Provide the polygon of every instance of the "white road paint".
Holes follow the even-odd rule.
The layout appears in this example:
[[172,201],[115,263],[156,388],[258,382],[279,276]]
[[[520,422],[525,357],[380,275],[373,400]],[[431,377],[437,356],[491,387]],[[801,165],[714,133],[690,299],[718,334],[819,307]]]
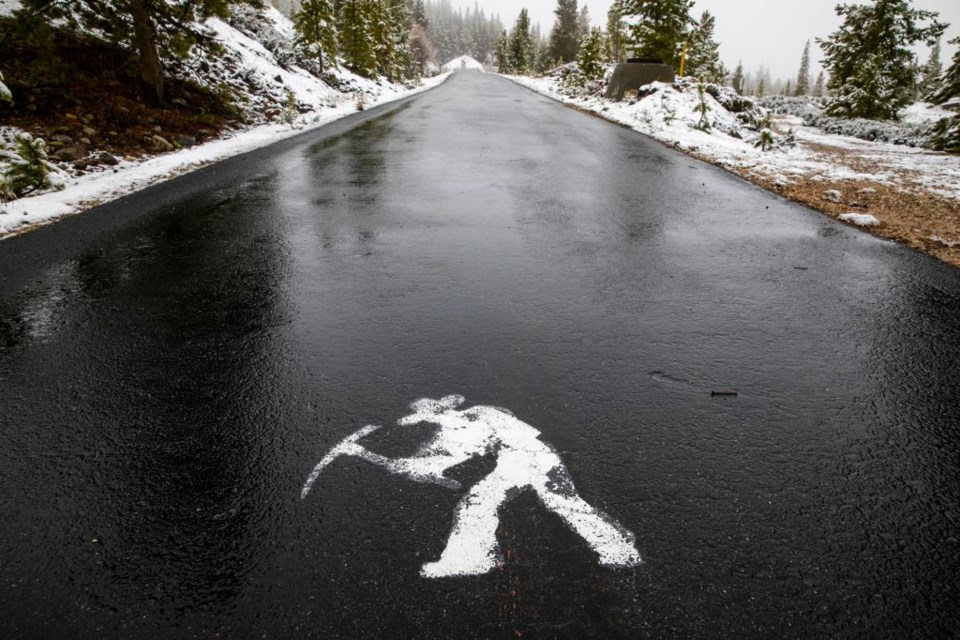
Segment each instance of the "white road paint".
[[303,489],[301,498],[306,498],[322,470],[341,455],[359,457],[398,475],[417,481],[458,489],[461,484],[443,475],[448,470],[475,457],[493,454],[498,459],[495,468],[462,497],[455,510],[453,525],[446,547],[437,561],[425,564],[421,570],[422,577],[435,578],[484,574],[503,563],[496,535],[499,508],[523,490],[534,490],[544,506],[555,513],[597,553],[601,564],[612,567],[631,567],[641,563],[632,534],[611,518],[586,502],[578,495],[568,472],[556,451],[540,439],[540,432],[503,409],[489,406],[477,406],[457,411],[465,401],[461,395],[450,395],[439,400],[421,399],[411,405],[413,412],[398,422],[402,427],[432,424],[441,427],[434,437],[409,458],[389,459],[367,450],[358,441],[380,427],[367,426],[339,444],[317,465]]

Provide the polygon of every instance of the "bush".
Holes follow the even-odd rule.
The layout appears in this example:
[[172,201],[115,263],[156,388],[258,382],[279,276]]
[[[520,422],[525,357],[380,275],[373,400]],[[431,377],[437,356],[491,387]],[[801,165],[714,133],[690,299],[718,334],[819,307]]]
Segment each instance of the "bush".
[[62,189],[62,185],[54,176],[60,171],[48,160],[44,139],[34,138],[25,132],[16,136],[15,150],[4,149],[0,151],[0,160],[3,164],[0,170],[0,199],[7,201],[26,196],[38,191],[49,189]]

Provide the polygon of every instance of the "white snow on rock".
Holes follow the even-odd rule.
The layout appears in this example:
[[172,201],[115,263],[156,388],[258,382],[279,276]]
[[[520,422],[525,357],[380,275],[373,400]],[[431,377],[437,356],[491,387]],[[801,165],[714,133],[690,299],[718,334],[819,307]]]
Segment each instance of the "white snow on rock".
[[[449,74],[434,77],[415,87],[362,78],[342,69],[330,72],[340,85],[339,91],[307,71],[292,65],[282,68],[274,56],[262,44],[220,20],[212,19],[206,23],[226,50],[224,57],[211,63],[221,75],[229,73],[227,58],[231,65],[239,62],[241,74],[263,94],[269,94],[273,104],[290,90],[299,104],[294,126],[271,122],[261,114],[258,121],[266,123],[240,131],[227,132],[223,138],[183,150],[138,160],[124,160],[114,167],[100,167],[85,175],[64,179],[65,189],[0,204],[0,239],[23,229],[71,215],[223,159],[252,150],[324,125],[356,112],[359,99],[367,108],[402,98],[435,87],[448,78]],[[294,28],[288,19],[275,9],[267,8],[262,14],[277,33],[290,39]],[[13,139],[18,130],[0,126],[0,142]],[[0,8],[20,3],[10,0],[0,0]],[[261,108],[256,104],[248,104],[248,110]],[[263,98],[248,94],[247,99]]]
[[442,72],[452,72],[460,70],[476,70],[483,71],[484,69],[483,65],[472,57],[464,55],[450,61],[442,67]]
[[844,213],[839,216],[839,220],[851,223],[858,226],[869,227],[879,226],[881,224],[879,220],[873,216],[868,214],[852,213]]
[[19,0],[0,0],[0,16],[5,16],[10,15],[20,8],[21,4]]

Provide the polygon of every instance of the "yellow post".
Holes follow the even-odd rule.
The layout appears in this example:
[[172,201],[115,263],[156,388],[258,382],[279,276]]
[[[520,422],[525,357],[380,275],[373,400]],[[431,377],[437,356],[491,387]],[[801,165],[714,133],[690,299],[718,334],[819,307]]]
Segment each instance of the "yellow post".
[[682,51],[681,62],[679,72],[679,76],[682,77],[684,76],[685,66],[688,48],[688,44],[684,41]]

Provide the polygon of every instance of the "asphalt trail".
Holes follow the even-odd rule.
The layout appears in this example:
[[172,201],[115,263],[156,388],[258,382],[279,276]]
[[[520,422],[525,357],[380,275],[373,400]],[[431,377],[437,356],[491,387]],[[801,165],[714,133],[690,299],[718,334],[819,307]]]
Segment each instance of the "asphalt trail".
[[[0,245],[0,634],[5,638],[591,638],[950,637],[960,625],[960,272],[898,245],[860,233],[612,124],[575,112],[495,76],[462,73],[431,92],[181,178]],[[364,444],[384,456],[407,456],[431,434],[428,428],[395,426],[413,400],[450,394],[511,410],[559,454],[582,497],[634,533],[644,565],[617,570],[599,566],[596,555],[529,491],[501,510],[498,537],[507,557],[503,568],[478,577],[425,579],[418,572],[443,551],[461,489],[413,483],[353,457],[337,460],[320,476],[306,501],[299,494],[313,466],[341,439],[367,424],[383,425]],[[469,487],[494,470],[495,453],[465,463],[449,474]]]

